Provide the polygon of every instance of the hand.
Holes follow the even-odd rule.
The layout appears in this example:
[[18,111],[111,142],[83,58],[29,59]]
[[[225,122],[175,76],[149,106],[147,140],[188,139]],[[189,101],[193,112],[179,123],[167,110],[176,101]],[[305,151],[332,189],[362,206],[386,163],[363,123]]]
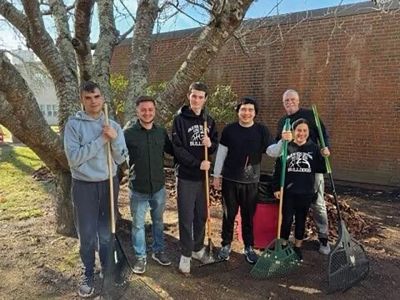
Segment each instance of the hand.
[[280,199],[280,191],[276,191],[275,193],[274,191],[274,195],[276,199]]
[[102,133],[105,140],[108,142],[116,138],[117,136],[117,132],[114,128],[109,125],[104,125],[103,129],[103,133]]
[[208,171],[209,170],[211,165],[210,161],[206,160],[204,160],[201,162],[200,169],[206,171]]
[[208,148],[211,147],[211,141],[209,137],[208,136],[204,136],[202,142],[202,144]]
[[283,131],[281,137],[283,138],[281,139],[289,142],[293,139],[292,132],[290,131]]
[[321,149],[321,153],[323,157],[328,157],[330,156],[330,152],[328,147],[325,147]]
[[219,190],[221,190],[221,177],[214,177],[213,180],[213,185],[214,189]]

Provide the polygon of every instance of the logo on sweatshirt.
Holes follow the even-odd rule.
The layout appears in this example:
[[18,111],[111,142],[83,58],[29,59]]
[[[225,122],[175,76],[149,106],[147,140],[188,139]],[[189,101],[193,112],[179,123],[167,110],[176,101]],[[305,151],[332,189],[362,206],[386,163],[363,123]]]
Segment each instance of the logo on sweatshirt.
[[310,162],[313,158],[311,154],[311,152],[306,153],[304,152],[297,152],[290,154],[288,157],[288,163],[289,161],[288,168],[288,172],[296,172],[307,173],[311,173],[311,167]]
[[204,137],[203,125],[202,125],[197,124],[192,126],[188,129],[188,133],[190,136],[190,140],[189,145],[192,146],[203,146],[202,141],[203,135]]

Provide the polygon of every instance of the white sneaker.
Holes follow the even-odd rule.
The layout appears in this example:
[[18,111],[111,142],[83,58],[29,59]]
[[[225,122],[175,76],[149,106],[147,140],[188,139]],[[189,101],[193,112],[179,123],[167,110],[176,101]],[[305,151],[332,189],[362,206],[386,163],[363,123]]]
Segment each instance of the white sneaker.
[[190,274],[190,271],[191,257],[188,257],[181,255],[179,265],[179,271],[184,274]]
[[201,262],[203,264],[209,264],[215,262],[215,259],[207,253],[205,247],[202,248],[202,249],[196,252],[192,252],[192,258],[197,260]]
[[330,255],[328,254],[332,251],[331,250],[329,243],[328,243],[325,245],[324,246],[321,242],[319,250],[320,253],[326,255]]

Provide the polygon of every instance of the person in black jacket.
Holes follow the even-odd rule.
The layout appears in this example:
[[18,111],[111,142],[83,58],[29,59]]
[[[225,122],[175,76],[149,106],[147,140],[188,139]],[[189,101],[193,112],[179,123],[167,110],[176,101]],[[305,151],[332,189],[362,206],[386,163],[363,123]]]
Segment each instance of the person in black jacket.
[[[208,89],[204,83],[196,82],[190,85],[188,94],[189,106],[185,105],[179,110],[173,122],[172,139],[174,153],[176,174],[177,178],[177,196],[179,227],[179,232],[181,247],[181,256],[179,264],[179,269],[182,273],[186,274],[190,273],[190,268],[191,258],[199,260],[203,263],[209,263],[214,260],[205,250],[204,243],[207,212],[205,196],[205,172],[209,170],[211,161],[205,160],[205,145],[211,155],[217,148],[218,138],[214,120],[209,115],[205,115],[204,110],[204,106],[207,99]],[[205,117],[207,121],[207,129],[203,128]],[[207,134],[203,133],[207,130]]]
[[173,155],[172,145],[165,128],[154,123],[156,108],[154,99],[148,96],[139,96],[136,102],[136,108],[138,121],[124,130],[124,134],[129,154],[130,176],[129,189],[130,193],[132,221],[132,242],[136,257],[136,261],[132,272],[139,274],[145,273],[147,260],[145,233],[145,217],[149,207],[152,221],[153,244],[152,245],[152,258],[160,264],[166,266],[172,264],[164,250],[164,231],[163,215],[165,206],[166,198],[164,167],[164,152]]
[[[300,107],[299,95],[296,90],[289,89],[284,92],[282,100],[286,113],[278,122],[276,138],[277,143],[281,138],[281,134],[284,124],[286,118],[289,118],[291,124],[300,118],[307,119],[309,126],[309,137],[314,143],[319,144],[319,137],[317,128],[312,110]],[[318,192],[316,200],[310,205],[313,210],[313,217],[317,227],[318,232],[318,236],[320,243],[319,252],[325,255],[330,254],[330,246],[328,242],[328,219],[325,201],[324,198],[324,178],[322,173],[315,173],[315,184]],[[326,147],[320,150],[323,156],[329,156],[330,154],[329,145],[330,147],[329,137],[326,129],[322,121],[320,120],[321,125]]]
[[[287,241],[289,237],[293,220],[293,216],[295,216],[295,241],[294,250],[301,261],[302,259],[301,246],[304,235],[306,218],[311,204],[316,197],[315,180],[315,174],[325,172],[323,157],[319,148],[309,137],[309,124],[307,120],[301,118],[294,122],[292,126],[294,133],[294,140],[288,144],[286,172],[284,187],[284,193],[281,232],[281,238]],[[276,162],[273,180],[273,187],[275,198],[280,199],[280,180],[282,164],[282,157],[279,157]]]

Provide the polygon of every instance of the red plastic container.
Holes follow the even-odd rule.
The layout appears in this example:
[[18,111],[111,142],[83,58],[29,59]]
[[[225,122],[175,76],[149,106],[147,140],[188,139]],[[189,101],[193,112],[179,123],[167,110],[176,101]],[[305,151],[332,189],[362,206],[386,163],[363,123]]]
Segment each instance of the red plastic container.
[[[273,204],[267,203],[258,203],[257,205],[255,214],[253,220],[254,247],[258,249],[264,249],[272,240],[276,238],[277,231],[278,215],[279,208],[278,204],[274,203]],[[238,240],[242,242],[242,229],[241,225],[240,208],[238,214],[236,217],[236,228],[237,232]]]

